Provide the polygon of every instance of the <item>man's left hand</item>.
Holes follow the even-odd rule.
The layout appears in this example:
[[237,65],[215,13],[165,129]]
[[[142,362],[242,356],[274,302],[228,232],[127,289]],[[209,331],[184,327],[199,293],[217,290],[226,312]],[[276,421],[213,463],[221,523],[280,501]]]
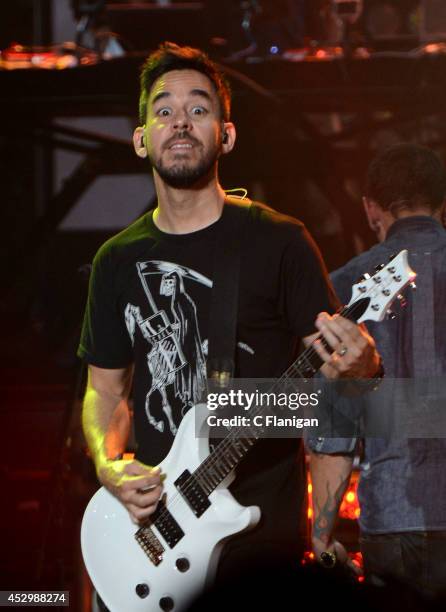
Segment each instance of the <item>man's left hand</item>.
[[[306,338],[307,344],[309,339],[313,340],[313,346],[324,362],[321,370],[327,378],[333,379],[342,378],[372,378],[379,369],[381,361],[373,339],[368,333],[364,325],[356,324],[337,314],[332,316],[324,312],[318,315],[315,325],[322,336],[314,340],[314,336]],[[332,354],[323,346],[322,337],[333,350]]]

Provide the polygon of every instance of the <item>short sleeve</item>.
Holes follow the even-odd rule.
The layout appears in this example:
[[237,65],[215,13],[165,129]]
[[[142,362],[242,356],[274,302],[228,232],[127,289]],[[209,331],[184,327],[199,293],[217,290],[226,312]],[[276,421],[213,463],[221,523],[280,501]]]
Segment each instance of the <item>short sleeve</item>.
[[345,395],[345,388],[343,380],[334,381],[326,379],[321,379],[319,387],[321,391],[319,404],[314,408],[314,416],[317,417],[319,423],[317,431],[309,433],[305,438],[306,447],[314,452],[325,454],[355,454],[362,427],[362,417],[364,405],[362,398],[355,395]]
[[113,369],[127,367],[133,360],[133,353],[131,341],[125,323],[124,314],[119,311],[114,279],[116,278],[116,270],[113,265],[112,255],[108,250],[102,247],[94,258],[89,284],[88,298],[83,323],[77,356],[98,367]]
[[355,455],[358,442],[358,438],[332,438],[318,437],[316,438],[310,438],[305,441],[306,447],[313,452],[321,454],[332,454]]
[[332,313],[340,306],[333,289],[320,253],[314,241],[306,229],[302,226],[295,229],[296,233],[294,238],[285,249],[281,269],[280,296],[280,309],[289,326],[298,337],[303,338],[315,332],[315,320],[318,313],[324,311]]

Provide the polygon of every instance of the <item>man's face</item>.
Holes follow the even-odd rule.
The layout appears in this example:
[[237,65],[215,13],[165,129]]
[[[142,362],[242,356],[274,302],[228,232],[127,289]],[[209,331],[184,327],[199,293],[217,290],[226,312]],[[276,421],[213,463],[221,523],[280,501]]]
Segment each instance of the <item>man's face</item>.
[[146,148],[153,167],[165,182],[172,187],[185,188],[192,186],[208,175],[214,167],[221,151],[222,123],[218,97],[210,80],[202,73],[192,70],[175,70],[165,74],[154,83],[149,95],[146,128]]

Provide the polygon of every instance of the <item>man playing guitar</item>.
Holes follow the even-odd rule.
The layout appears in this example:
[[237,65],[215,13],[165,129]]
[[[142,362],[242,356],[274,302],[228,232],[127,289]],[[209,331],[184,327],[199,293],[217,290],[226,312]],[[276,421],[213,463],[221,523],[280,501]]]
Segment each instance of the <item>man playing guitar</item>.
[[[216,232],[231,204],[218,181],[218,160],[233,149],[237,133],[230,119],[230,91],[222,74],[203,52],[166,43],[148,58],[141,73],[140,126],[134,130],[135,154],[151,163],[158,206],[104,244],[95,257],[79,353],[90,365],[83,412],[83,426],[100,482],[124,504],[134,522],[140,525],[152,515],[163,493],[163,475],[157,467],[170,450],[179,423],[201,392],[205,377],[203,356],[207,355],[208,324],[214,262],[219,256],[215,244]],[[272,378],[287,370],[300,340],[309,345],[320,332],[333,354],[318,340],[314,346],[324,363],[322,373],[328,377],[373,377],[381,364],[373,342],[365,329],[333,313],[338,306],[318,250],[301,222],[254,203],[242,248],[235,376],[247,378]],[[261,440],[241,465],[229,490],[240,503],[259,505],[263,517],[252,531],[235,536],[226,543],[218,568],[219,580],[258,564],[299,559],[303,547],[302,524],[306,486],[302,446],[298,439]],[[132,392],[137,450],[135,460],[116,459],[126,446],[125,435],[110,445],[110,422]]]

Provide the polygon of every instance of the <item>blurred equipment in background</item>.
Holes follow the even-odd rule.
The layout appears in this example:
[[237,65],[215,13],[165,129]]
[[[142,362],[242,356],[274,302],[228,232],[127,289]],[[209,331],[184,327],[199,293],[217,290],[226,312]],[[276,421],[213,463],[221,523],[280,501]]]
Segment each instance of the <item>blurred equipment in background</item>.
[[25,46],[18,44],[14,44],[0,52],[0,68],[9,70],[18,69],[34,68],[51,69],[62,69],[74,67],[81,65],[84,66],[98,62],[98,56],[95,52],[85,48],[77,46],[75,43],[68,42],[63,44],[42,47],[36,46]]
[[333,4],[336,12],[339,18],[343,20],[345,24],[351,25],[357,22],[362,12],[363,8],[363,0],[334,0]]
[[446,41],[446,4],[445,0],[421,0],[421,11],[420,20],[421,38],[423,42],[427,42]]
[[305,0],[264,0],[260,1],[241,1],[241,6],[244,11],[244,17],[242,23],[243,28],[250,38],[249,42],[256,44],[256,50],[259,55],[278,54],[290,48],[303,46],[305,31]]
[[420,10],[424,0],[416,0],[365,0],[363,20],[363,30],[370,47],[379,50],[409,50],[417,46],[420,40]]
[[186,45],[208,49],[211,35],[207,30],[206,4],[202,2],[180,2],[172,3],[138,2],[116,3],[107,2],[104,13],[104,19],[109,29],[122,40],[127,48],[133,51],[146,51],[154,49],[162,42],[166,40],[173,41],[180,45]]
[[[34,49],[29,43],[19,50],[13,43],[2,55],[2,68],[29,67],[60,68],[78,65],[85,53],[90,52],[86,62],[91,64],[93,52],[98,60],[122,56],[129,52],[147,52],[154,49],[165,40],[202,48],[214,57],[226,60],[247,60],[257,61],[277,56],[296,61],[307,59],[333,59],[360,49],[371,53],[386,51],[395,52],[414,51],[428,43],[446,42],[446,0],[242,0],[183,2],[161,0],[148,2],[118,2],[111,0],[65,0],[75,20],[75,40],[61,45],[42,47],[48,39],[48,31],[44,37],[41,30],[48,18],[50,3],[42,0],[40,12],[33,8],[36,33],[32,42],[39,47]],[[23,53],[33,54],[27,58]]]
[[334,0],[333,5],[335,14],[343,25],[342,32],[342,44],[345,56],[349,56],[354,47],[360,46],[362,41],[361,39],[355,39],[352,29],[358,21],[363,11],[363,0],[351,0],[347,1],[343,0]]
[[105,0],[71,0],[71,4],[76,22],[76,33],[75,46],[81,49],[85,47],[89,49],[93,49],[101,58],[107,59],[124,55],[125,51],[119,40],[119,36],[110,30],[105,9],[106,5]]
[[305,33],[305,7],[307,0],[229,0],[225,2],[217,2],[213,0],[206,0],[201,2],[106,2],[104,18],[110,29],[117,34],[135,50],[147,50],[156,48],[160,42],[167,40],[211,50],[226,56],[248,48],[248,54],[265,55],[278,53],[290,48],[302,46]]
[[308,26],[305,34],[313,41],[313,45],[331,45],[343,43],[344,47],[366,46],[371,51],[411,51],[426,43],[446,41],[446,2],[442,0],[316,0],[311,4],[306,4]]
[[72,8],[77,22],[76,29],[76,44],[90,46],[89,44],[85,42],[85,38],[89,36],[90,32],[94,31],[97,27],[103,14],[105,6],[105,0],[71,0]]
[[[253,57],[264,58],[282,54],[288,50],[322,48],[342,45],[345,54],[350,55],[355,49],[367,47],[371,51],[411,51],[423,43],[446,40],[446,0],[240,0],[188,2],[161,0],[149,2],[118,2],[111,0],[70,0],[77,24],[76,43],[94,50],[101,56],[112,38],[122,49],[130,51],[146,51],[154,49],[165,39],[205,49],[213,55],[236,60]],[[109,48],[109,55],[120,55]]]

